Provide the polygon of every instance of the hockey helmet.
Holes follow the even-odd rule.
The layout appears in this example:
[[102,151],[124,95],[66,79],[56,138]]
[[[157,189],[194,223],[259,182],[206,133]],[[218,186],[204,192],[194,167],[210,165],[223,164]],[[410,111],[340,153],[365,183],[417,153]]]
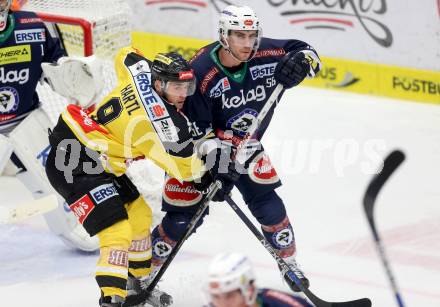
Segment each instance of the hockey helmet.
[[240,290],[246,302],[246,304],[251,305],[255,302],[257,291],[251,291],[255,284],[255,277],[251,262],[246,256],[236,253],[223,253],[216,256],[212,261],[209,268],[208,273],[207,285],[205,287],[209,297],[214,294],[222,294],[236,290]]
[[177,96],[190,96],[194,94],[196,86],[196,80],[194,72],[191,68],[186,60],[179,54],[175,52],[168,53],[160,53],[156,55],[152,65],[152,75],[153,81],[159,80],[162,93]]
[[222,12],[219,21],[219,41],[223,47],[227,50],[231,52],[229,44],[228,39],[232,31],[256,31],[257,35],[255,41],[253,45],[253,51],[251,56],[249,59],[253,57],[258,49],[262,32],[262,30],[259,24],[259,20],[252,8],[246,6],[242,6],[228,5]]
[[13,0],[0,0],[0,31],[2,31],[6,28],[7,24],[8,14],[12,1]]

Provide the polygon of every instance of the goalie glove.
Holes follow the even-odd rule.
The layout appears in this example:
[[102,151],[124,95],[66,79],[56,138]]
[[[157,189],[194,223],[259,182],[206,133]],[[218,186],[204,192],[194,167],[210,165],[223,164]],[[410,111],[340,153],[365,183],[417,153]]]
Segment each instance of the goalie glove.
[[73,103],[86,109],[96,103],[104,87],[103,74],[103,65],[101,61],[93,55],[88,57],[62,57],[55,63],[42,63],[41,65],[43,72],[43,80],[47,82],[52,89],[54,91],[67,99],[69,103]]

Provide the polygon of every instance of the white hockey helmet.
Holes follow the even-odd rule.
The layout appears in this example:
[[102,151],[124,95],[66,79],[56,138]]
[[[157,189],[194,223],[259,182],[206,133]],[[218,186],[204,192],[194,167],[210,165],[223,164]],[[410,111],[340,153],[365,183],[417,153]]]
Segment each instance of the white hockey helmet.
[[249,259],[244,255],[236,253],[223,253],[216,256],[211,263],[208,272],[207,284],[205,288],[210,299],[212,294],[221,294],[236,290],[240,290],[245,299],[247,305],[251,305],[255,302],[257,293],[256,289],[252,290],[255,286],[255,277],[252,265]]
[[4,30],[6,28],[9,10],[11,6],[12,0],[0,0],[0,32]]
[[262,30],[259,24],[259,20],[252,8],[246,6],[242,6],[228,5],[222,12],[219,21],[219,41],[223,47],[227,50],[231,51],[229,48],[228,37],[231,31],[257,31],[257,38],[254,44],[253,49],[253,53],[249,60],[253,57],[258,49],[262,32]]

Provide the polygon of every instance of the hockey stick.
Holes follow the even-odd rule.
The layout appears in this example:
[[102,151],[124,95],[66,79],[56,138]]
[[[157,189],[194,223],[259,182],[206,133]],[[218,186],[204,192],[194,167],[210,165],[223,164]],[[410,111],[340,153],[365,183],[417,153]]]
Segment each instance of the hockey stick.
[[397,284],[388,261],[382,241],[376,228],[373,212],[375,201],[381,189],[387,180],[404,160],[405,156],[403,152],[398,150],[395,150],[389,154],[384,161],[383,169],[377,174],[372,179],[368,186],[363,200],[363,204],[368,222],[370,226],[375,242],[375,245],[380,257],[399,307],[404,307],[403,301],[397,286]]
[[[128,296],[123,306],[128,307],[137,305],[147,301],[154,306],[169,306],[172,302],[172,297],[166,294],[164,294],[158,298],[151,296],[151,292],[155,287],[167,269],[169,265],[185,241],[190,235],[203,214],[209,205],[209,203],[212,198],[221,187],[221,183],[218,181],[212,183],[206,196],[203,202],[198,209],[187,226],[185,233],[172,250],[170,254],[146,290],[139,295]],[[253,136],[271,108],[277,100],[279,95],[283,89],[282,85],[278,84],[267,101],[257,117],[252,123],[248,129],[248,131],[242,142],[237,147],[236,154],[241,152],[245,146]]]
[[276,261],[280,268],[282,274],[289,287],[293,290],[293,285],[296,284],[312,303],[319,307],[371,307],[371,302],[368,298],[364,298],[356,300],[343,302],[328,302],[321,299],[314,294],[307,288],[304,286],[299,278],[283,259],[278,255],[276,251],[259,231],[244,213],[232,199],[229,195],[225,195],[225,200],[244,223],[255,236],[257,239],[266,249]]
[[17,207],[13,208],[4,207],[0,206],[0,224],[7,224],[16,223],[31,217],[45,213],[53,210],[57,208],[58,204],[57,198],[53,193],[47,196],[36,200],[27,201],[18,205]]
[[206,196],[188,224],[184,234],[173,248],[170,254],[154,278],[145,291],[138,295],[128,296],[123,306],[136,306],[140,304],[148,303],[156,307],[169,306],[172,304],[172,297],[164,292],[160,297],[155,297],[151,295],[153,290],[161,278],[187,238],[190,236],[201,217],[208,207],[211,200],[221,187],[221,181],[217,181],[212,183]]

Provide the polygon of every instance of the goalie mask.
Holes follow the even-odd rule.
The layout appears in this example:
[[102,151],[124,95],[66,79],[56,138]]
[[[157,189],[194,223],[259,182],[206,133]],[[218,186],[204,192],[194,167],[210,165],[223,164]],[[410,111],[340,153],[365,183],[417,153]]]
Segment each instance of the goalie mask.
[[[221,13],[219,21],[219,41],[223,48],[224,48],[236,59],[242,62],[246,62],[252,59],[257,51],[259,46],[262,30],[259,24],[259,20],[254,11],[249,6],[240,6],[228,5]],[[243,59],[239,54],[238,50],[249,50],[247,57],[247,59]]]
[[12,0],[0,0],[0,32],[6,29],[7,23],[10,6],[11,6]]
[[156,55],[152,65],[152,77],[154,81],[160,81],[160,87],[161,95],[168,99],[171,96],[184,98],[194,94],[196,86],[196,79],[193,71],[186,60],[179,54],[175,52],[169,53],[160,53]]
[[215,295],[225,294],[232,291],[239,290],[245,301],[248,306],[252,306],[255,302],[257,293],[254,282],[255,278],[251,262],[246,256],[236,253],[224,253],[216,256],[211,263],[208,272],[208,279],[204,289],[208,295],[209,302],[211,303]]
[[105,84],[103,78],[103,62],[94,56],[87,57],[62,57],[55,63],[42,63],[41,66],[43,70],[43,78],[50,86],[52,90],[66,98],[69,103],[73,103],[80,106],[85,109],[97,103],[102,93]]

